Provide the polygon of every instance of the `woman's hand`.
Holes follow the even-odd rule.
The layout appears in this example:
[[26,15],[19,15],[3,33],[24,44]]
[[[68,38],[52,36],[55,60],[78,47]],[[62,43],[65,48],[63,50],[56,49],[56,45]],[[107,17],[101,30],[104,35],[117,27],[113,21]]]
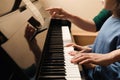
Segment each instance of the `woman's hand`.
[[65,21],[68,17],[69,19],[70,14],[69,14],[61,8],[49,8],[47,9],[46,10],[46,11],[50,11],[49,12],[53,19],[54,18],[59,19],[64,19]]
[[76,51],[72,51],[68,53],[73,56],[78,53],[89,53],[93,50],[87,46],[80,46],[73,43],[70,43],[66,45],[66,47],[70,47],[70,46],[74,47],[74,50]]
[[[112,55],[108,53],[109,54],[103,54],[89,53],[78,53],[80,54],[76,54],[71,60],[72,63],[76,63],[84,65],[85,63],[85,65],[88,64],[93,64],[97,65],[106,66],[112,63],[113,62],[112,59],[113,56]],[[87,67],[88,67],[88,66],[87,65]]]

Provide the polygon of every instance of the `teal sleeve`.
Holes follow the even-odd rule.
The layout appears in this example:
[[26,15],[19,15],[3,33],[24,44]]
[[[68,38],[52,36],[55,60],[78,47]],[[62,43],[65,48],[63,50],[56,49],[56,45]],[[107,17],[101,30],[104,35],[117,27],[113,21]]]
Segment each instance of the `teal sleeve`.
[[96,31],[99,31],[102,26],[107,19],[112,15],[110,11],[103,9],[102,9],[98,15],[93,18],[93,20],[95,23],[96,27]]

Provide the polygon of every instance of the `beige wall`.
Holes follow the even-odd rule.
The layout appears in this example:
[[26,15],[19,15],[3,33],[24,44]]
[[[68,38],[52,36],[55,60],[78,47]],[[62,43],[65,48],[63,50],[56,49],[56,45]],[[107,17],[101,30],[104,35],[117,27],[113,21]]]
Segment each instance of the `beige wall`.
[[74,14],[80,16],[87,18],[92,18],[102,9],[102,5],[100,1],[101,0],[40,0],[44,2],[45,7],[61,7],[65,9],[66,11],[70,11],[69,12]]

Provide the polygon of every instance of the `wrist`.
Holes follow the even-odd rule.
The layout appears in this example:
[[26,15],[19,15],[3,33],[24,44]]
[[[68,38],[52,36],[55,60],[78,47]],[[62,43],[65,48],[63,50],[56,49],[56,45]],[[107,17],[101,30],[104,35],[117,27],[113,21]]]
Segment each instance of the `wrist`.
[[72,14],[68,13],[65,12],[65,16],[67,20],[72,21],[74,17]]
[[112,62],[115,62],[120,61],[120,55],[119,50],[114,50],[116,51],[113,51],[110,53],[111,55]]

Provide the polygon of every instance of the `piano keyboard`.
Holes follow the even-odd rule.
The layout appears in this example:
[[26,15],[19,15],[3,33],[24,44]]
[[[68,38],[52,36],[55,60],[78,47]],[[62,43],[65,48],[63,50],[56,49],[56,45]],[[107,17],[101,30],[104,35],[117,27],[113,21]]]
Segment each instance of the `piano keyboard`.
[[53,26],[49,28],[50,33],[49,31],[48,33],[47,46],[43,53],[45,53],[43,57],[41,58],[45,59],[40,63],[40,67],[41,65],[38,75],[38,80],[82,80],[81,77],[80,72],[78,66],[79,65],[72,64],[70,61],[72,57],[67,53],[72,50],[74,49],[71,47],[63,47],[67,44],[71,42],[72,42],[71,37],[69,30],[70,29],[66,26],[63,26],[63,27],[56,25],[58,26]]
[[70,61],[72,57],[73,56],[71,56],[68,54],[69,52],[74,50],[74,48],[72,47],[64,47],[66,45],[70,43],[72,43],[71,34],[70,36],[69,28],[67,26],[63,26],[62,29],[62,35],[63,37],[62,38],[63,42],[64,54],[65,62],[64,60],[65,64],[65,70],[66,74],[65,78],[68,80],[81,80],[81,77],[78,65],[72,64]]

